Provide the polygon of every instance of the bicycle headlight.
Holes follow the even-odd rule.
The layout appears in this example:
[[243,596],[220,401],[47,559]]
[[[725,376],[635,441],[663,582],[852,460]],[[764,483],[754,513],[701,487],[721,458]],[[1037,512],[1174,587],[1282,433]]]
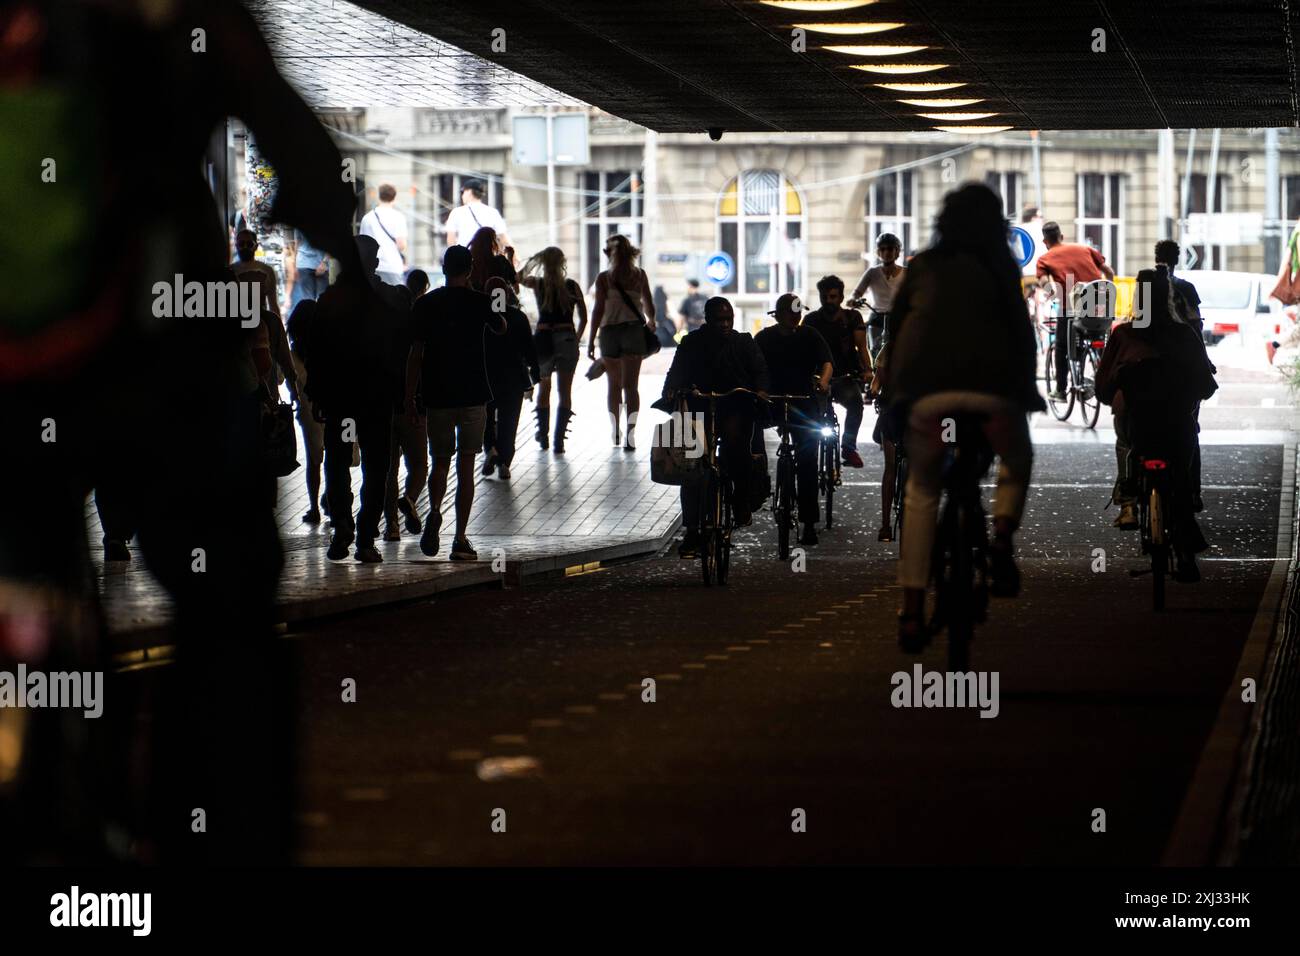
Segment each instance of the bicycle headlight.
[[833,429],[827,426],[823,426],[821,430],[821,434],[825,437],[829,437],[833,435]]

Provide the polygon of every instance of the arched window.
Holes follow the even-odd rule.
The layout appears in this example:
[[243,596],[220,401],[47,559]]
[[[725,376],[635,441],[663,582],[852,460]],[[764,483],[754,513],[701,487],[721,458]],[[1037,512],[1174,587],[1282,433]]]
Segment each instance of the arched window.
[[806,271],[804,238],[807,224],[802,199],[795,185],[777,170],[747,170],[731,180],[721,194],[718,209],[718,239],[720,248],[737,263],[732,281],[721,289],[722,293],[771,296],[801,289]]

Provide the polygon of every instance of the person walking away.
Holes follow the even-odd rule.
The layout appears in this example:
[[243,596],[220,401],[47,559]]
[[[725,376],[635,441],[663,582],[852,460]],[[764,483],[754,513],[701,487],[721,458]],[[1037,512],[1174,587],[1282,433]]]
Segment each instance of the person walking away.
[[696,279],[692,278],[687,281],[688,290],[678,309],[678,332],[688,333],[701,327],[704,322],[704,306],[708,298],[700,292],[700,282]]
[[[673,357],[657,407],[671,413],[677,410],[684,396],[689,414],[703,416],[708,440],[720,435],[721,455],[731,494],[734,522],[738,528],[752,523],[750,485],[752,478],[752,447],[756,417],[754,398],[742,394],[716,400],[716,421],[709,419],[710,400],[689,396],[689,391],[725,392],[735,388],[748,388],[764,399],[769,387],[769,374],[763,355],[750,334],[734,331],[734,310],[729,300],[716,296],[706,303],[704,326],[684,337]],[[700,482],[681,485],[681,502],[685,534],[677,552],[682,559],[698,556],[700,512],[705,491]]]
[[498,210],[484,202],[485,186],[481,180],[469,179],[463,183],[461,191],[461,204],[449,213],[446,223],[446,242],[448,246],[459,244],[468,245],[471,238],[481,228],[491,228],[498,237],[503,247],[510,244],[506,222]]
[[458,245],[446,248],[442,263],[446,285],[421,298],[415,306],[411,345],[405,375],[405,406],[412,421],[420,419],[417,393],[422,394],[430,453],[430,510],[419,545],[426,556],[434,556],[440,551],[441,505],[446,492],[451,462],[456,461],[455,533],[450,555],[451,560],[478,560],[466,533],[474,498],[474,461],[483,444],[487,405],[491,392],[485,369],[485,334],[505,335],[505,317],[491,311],[489,297],[469,287],[472,258],[468,249]]
[[510,480],[510,468],[515,454],[518,425],[524,396],[532,391],[540,376],[532,330],[517,298],[517,278],[514,268],[505,256],[497,256],[487,288],[490,306],[505,316],[506,332],[504,336],[488,336],[485,341],[485,355],[492,399],[488,405],[485,430],[483,475],[490,476],[495,470],[500,480]]
[[[1157,270],[1163,267],[1167,270],[1173,293],[1174,304],[1178,315],[1200,337],[1204,349],[1203,320],[1200,311],[1200,297],[1193,283],[1175,274],[1175,269],[1181,257],[1180,247],[1174,240],[1166,239],[1157,242],[1154,250]],[[1194,513],[1200,513],[1204,509],[1201,480],[1201,455],[1199,443],[1199,416],[1200,404],[1198,401],[1195,412],[1197,438],[1191,471],[1192,505]],[[1218,372],[1206,353],[1206,359],[1212,375]]]
[[317,526],[322,520],[318,505],[321,501],[321,473],[324,456],[324,429],[323,416],[318,412],[308,387],[307,356],[311,354],[313,329],[316,319],[317,299],[305,298],[300,300],[291,312],[288,324],[288,335],[291,345],[291,357],[299,385],[296,413],[303,440],[306,462],[304,468],[309,507],[302,517],[304,523]]
[[1056,376],[1055,388],[1050,397],[1057,401],[1063,400],[1068,376],[1068,357],[1077,348],[1077,336],[1072,327],[1072,316],[1068,313],[1072,289],[1075,284],[1114,278],[1114,272],[1099,251],[1087,245],[1064,242],[1060,226],[1055,221],[1044,223],[1042,234],[1047,251],[1038,258],[1037,270],[1040,286],[1045,288],[1054,283],[1060,287],[1061,303],[1054,346],[1054,357]]
[[290,295],[290,313],[304,299],[317,300],[329,285],[329,264],[327,255],[321,250],[312,245],[300,230],[294,230],[292,240],[288,245],[286,261],[293,263],[293,280]]
[[[536,439],[543,450],[548,448],[553,375],[557,380],[558,400],[554,437],[554,454],[563,455],[569,423],[572,417],[572,387],[579,356],[579,343],[588,323],[587,307],[580,285],[568,276],[564,253],[557,247],[547,247],[527,261],[520,272],[520,283],[533,290],[539,314],[534,340],[540,375],[535,412],[537,421]],[[575,310],[580,318],[576,328],[574,322]]]
[[485,291],[487,281],[491,276],[492,264],[495,257],[503,252],[497,233],[490,227],[483,227],[473,234],[466,244],[471,254],[471,270],[469,279],[470,287],[479,292]]
[[837,276],[829,275],[818,281],[817,286],[821,305],[819,309],[804,316],[802,322],[822,335],[831,351],[834,366],[831,397],[845,408],[845,420],[841,440],[841,452],[844,462],[852,467],[861,468],[864,464],[859,452],[857,443],[864,412],[862,385],[870,380],[871,358],[868,347],[866,325],[859,311],[843,308],[845,283]]
[[379,249],[379,266],[377,274],[381,282],[390,285],[402,285],[405,268],[407,245],[407,225],[405,215],[396,208],[396,189],[390,184],[384,183],[378,189],[378,204],[362,218],[359,230],[360,234],[375,239]]
[[[970,183],[945,196],[937,221],[937,243],[913,259],[894,303],[895,328],[890,342],[889,385],[892,396],[886,415],[905,415],[909,466],[898,578],[903,591],[899,620],[899,644],[906,652],[920,652],[928,639],[923,622],[925,591],[930,578],[944,463],[943,418],[966,413],[983,416],[981,428],[1000,461],[993,507],[994,534],[990,550],[991,594],[1015,597],[1021,581],[1014,557],[1014,536],[1024,511],[1033,458],[1026,413],[1046,408],[1035,384],[1036,345],[1021,292],[1019,270],[1010,253],[1001,199],[985,185]],[[963,342],[962,348],[936,348],[943,343]]]
[[[404,286],[411,306],[397,313],[391,344],[391,373],[394,386],[391,422],[392,429],[389,464],[384,499],[385,530],[383,540],[387,542],[401,541],[403,523],[407,533],[422,534],[423,526],[417,504],[428,477],[427,425],[421,413],[414,422],[407,413],[404,390],[406,362],[413,340],[414,302],[419,296],[415,290],[422,288],[419,277],[424,276],[423,287],[429,286],[427,276],[420,270],[412,270]],[[399,469],[405,461],[405,478],[399,489]],[[417,393],[417,410],[424,410]]]
[[851,308],[859,308],[864,304],[869,305],[870,309],[867,326],[868,351],[873,360],[887,340],[890,313],[895,295],[902,282],[905,270],[898,262],[901,255],[901,241],[892,233],[881,233],[876,242],[876,255],[881,263],[866,269],[854,290],[850,304]]
[[423,269],[413,269],[408,274],[405,282],[413,302],[428,292],[430,287],[430,280],[428,275]]
[[1177,312],[1167,270],[1140,270],[1135,287],[1135,315],[1141,320],[1118,325],[1106,345],[1097,374],[1096,387],[1098,398],[1115,409],[1117,428],[1122,416],[1130,459],[1123,471],[1123,493],[1133,501],[1140,489],[1135,456],[1166,460],[1170,486],[1167,503],[1175,563],[1174,580],[1193,583],[1201,578],[1194,556],[1209,547],[1194,516],[1192,466],[1196,444],[1196,407],[1218,389],[1201,340]]
[[640,405],[639,380],[641,363],[648,351],[646,329],[653,336],[653,297],[646,273],[635,264],[640,252],[626,236],[616,234],[609,237],[604,248],[609,266],[596,278],[588,356],[593,359],[598,336],[608,382],[607,406],[611,421],[611,436],[614,447],[621,443],[625,451],[635,451],[635,427]]
[[833,366],[830,351],[823,338],[811,328],[799,323],[804,306],[794,293],[786,293],[779,297],[773,313],[776,323],[760,331],[754,338],[768,369],[771,391],[775,394],[808,395],[806,399],[789,402],[795,453],[795,471],[798,520],[804,527],[799,543],[808,546],[817,545],[816,523],[820,520],[817,452],[821,443],[822,397],[828,392]]
[[[317,313],[330,337],[329,348],[334,387],[326,400],[324,466],[330,515],[334,530],[327,557],[335,561],[346,559],[351,544],[356,541],[356,559],[364,563],[379,563],[383,560],[374,543],[379,534],[379,520],[384,510],[390,460],[393,407],[399,387],[393,373],[393,343],[403,312],[410,310],[409,294],[404,286],[387,284],[378,277],[379,247],[373,237],[358,235],[355,240],[361,264],[360,281],[350,277],[348,283],[337,282],[318,301]],[[362,474],[359,511],[353,518],[350,472],[353,439],[359,448]]]

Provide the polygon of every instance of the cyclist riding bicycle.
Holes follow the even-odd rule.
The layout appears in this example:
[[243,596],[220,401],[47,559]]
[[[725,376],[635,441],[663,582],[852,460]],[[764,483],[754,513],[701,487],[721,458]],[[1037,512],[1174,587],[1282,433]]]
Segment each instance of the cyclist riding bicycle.
[[[753,522],[749,491],[752,469],[751,449],[756,417],[754,399],[741,395],[717,400],[717,422],[709,420],[709,401],[688,396],[689,391],[723,392],[736,388],[749,388],[765,398],[770,379],[763,355],[751,335],[733,330],[734,311],[727,298],[713,297],[705,305],[705,324],[684,337],[676,350],[664,384],[662,398],[653,406],[672,413],[679,398],[685,397],[689,413],[703,415],[708,441],[720,434],[722,464],[729,481],[735,525],[745,526]],[[699,511],[703,490],[698,483],[681,485],[684,537],[678,549],[679,556],[688,560],[698,556]]]
[[829,274],[816,283],[822,308],[805,315],[801,323],[820,333],[831,351],[833,367],[831,391],[833,400],[845,407],[845,420],[841,438],[841,452],[844,462],[852,467],[861,468],[864,464],[856,446],[864,411],[862,385],[870,381],[871,359],[867,344],[866,325],[859,311],[844,308],[844,283],[839,277]]
[[1061,227],[1055,222],[1047,222],[1043,228],[1043,239],[1048,251],[1039,258],[1037,268],[1040,285],[1046,286],[1054,282],[1061,287],[1063,319],[1058,322],[1054,356],[1056,377],[1055,391],[1050,394],[1055,401],[1064,400],[1068,373],[1068,356],[1074,353],[1078,339],[1068,305],[1074,285],[1103,279],[1114,280],[1114,272],[1100,252],[1090,246],[1063,242]]
[[790,416],[795,447],[795,477],[798,506],[798,521],[804,526],[800,543],[807,546],[817,545],[816,523],[820,520],[817,453],[821,434],[822,396],[828,388],[832,371],[832,361],[830,351],[823,338],[811,328],[799,323],[803,307],[798,297],[791,293],[781,295],[772,313],[777,323],[760,331],[754,339],[763,354],[770,376],[771,389],[775,394],[810,395],[806,400],[790,402]]
[[1026,502],[1033,457],[1026,414],[1046,408],[1035,384],[1036,343],[1027,316],[1017,268],[1009,250],[1001,199],[985,185],[971,183],[947,195],[937,221],[937,242],[914,258],[895,303],[895,330],[890,346],[890,405],[885,414],[906,422],[906,443],[909,465],[899,570],[903,590],[898,639],[906,651],[918,650],[924,639],[925,590],[930,579],[944,459],[956,415],[982,416],[982,429],[1000,463],[993,507],[994,535],[990,553],[991,593],[1001,596],[1016,596],[1020,583],[1013,542]]
[[1131,501],[1138,493],[1140,481],[1136,458],[1164,459],[1169,486],[1166,504],[1175,558],[1174,580],[1189,582],[1200,580],[1195,555],[1208,547],[1195,518],[1192,468],[1197,444],[1195,411],[1198,403],[1212,396],[1217,387],[1201,338],[1179,316],[1166,269],[1140,271],[1137,275],[1133,322],[1117,326],[1103,353],[1096,383],[1098,398],[1114,408],[1117,433],[1129,450],[1120,478],[1121,493]]
[[874,358],[888,340],[891,321],[890,315],[895,297],[904,277],[905,267],[897,264],[902,252],[902,244],[898,237],[890,233],[883,233],[877,238],[876,253],[881,265],[869,267],[863,274],[853,292],[849,305],[855,309],[867,304],[870,310],[867,323],[868,351]]

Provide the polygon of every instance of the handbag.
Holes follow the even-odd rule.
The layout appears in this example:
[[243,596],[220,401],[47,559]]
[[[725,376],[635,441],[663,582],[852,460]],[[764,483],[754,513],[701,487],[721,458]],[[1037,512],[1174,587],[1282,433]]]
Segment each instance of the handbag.
[[296,458],[297,446],[296,432],[292,406],[277,400],[263,404],[261,426],[263,451],[269,468],[275,477],[286,477],[300,466]]
[[622,287],[614,280],[611,273],[610,280],[614,287],[619,293],[626,306],[637,316],[642,328],[646,350],[644,355],[648,357],[657,353],[662,347],[657,335],[649,326],[641,311]]
[[694,484],[705,476],[708,437],[702,416],[692,415],[683,402],[670,418],[655,427],[650,451],[651,479],[655,483],[680,486]]

